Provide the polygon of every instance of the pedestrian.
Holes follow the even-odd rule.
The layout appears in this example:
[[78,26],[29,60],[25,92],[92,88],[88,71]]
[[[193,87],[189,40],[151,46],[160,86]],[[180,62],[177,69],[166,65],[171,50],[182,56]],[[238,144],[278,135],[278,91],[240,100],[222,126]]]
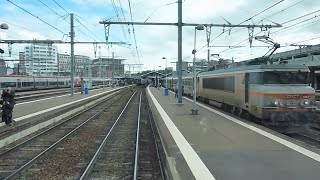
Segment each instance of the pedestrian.
[[182,97],[184,94],[184,85],[182,85]]
[[[1,117],[3,114],[3,96],[5,95],[6,91],[7,90],[3,90],[1,93],[1,98],[0,102],[1,110]],[[2,118],[2,122],[4,122],[4,118]]]
[[178,84],[177,82],[175,89],[175,98],[177,98],[178,94]]
[[2,99],[2,111],[3,109],[2,117],[2,121],[4,121],[6,125],[12,126],[12,112],[15,104],[14,95],[15,97],[15,92],[11,88],[7,88],[3,93],[1,97]]

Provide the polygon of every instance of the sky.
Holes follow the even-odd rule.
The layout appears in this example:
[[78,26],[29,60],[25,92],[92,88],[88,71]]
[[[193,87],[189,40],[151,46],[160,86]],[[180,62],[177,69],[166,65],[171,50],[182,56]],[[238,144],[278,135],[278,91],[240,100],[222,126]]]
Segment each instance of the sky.
[[[44,40],[48,39],[70,41],[68,35],[70,31],[70,13],[74,13],[75,41],[92,41],[106,42],[104,26],[98,22],[103,20],[118,21],[131,21],[131,17],[128,0],[0,0],[0,23],[6,23],[10,26],[8,30],[0,30],[0,39],[16,39],[30,40],[35,39]],[[310,0],[183,0],[183,22],[201,24],[224,24],[228,23],[235,24],[282,24],[283,28],[274,28],[263,31],[259,28],[253,29],[256,36],[267,35],[282,46],[275,52],[280,52],[296,48],[288,45],[293,43],[310,45],[319,44],[320,14],[320,1]],[[101,44],[97,49],[97,56],[111,56],[113,51],[117,57],[126,59],[124,64],[143,64],[142,69],[132,66],[131,71],[164,69],[166,66],[175,68],[175,63],[177,59],[177,26],[149,26],[135,25],[133,30],[131,25],[110,25],[109,42],[126,42],[123,46]],[[239,61],[261,56],[268,52],[269,47],[254,47],[250,48],[248,38],[248,28],[233,28],[229,32],[229,28],[217,27],[212,27],[211,40],[210,46],[226,46],[241,45],[241,47],[234,48],[224,47],[210,47],[210,54],[220,54],[221,58],[232,59]],[[177,23],[177,0],[130,0],[133,22],[166,22]],[[183,60],[191,62],[193,57],[192,53],[194,42],[195,29],[191,27],[183,27]],[[197,31],[196,47],[197,51],[196,57],[206,59],[207,55],[206,38],[206,31]],[[0,44],[0,47],[6,51],[2,58],[9,59],[18,59],[18,53],[23,50],[24,44],[12,44],[12,56],[8,57],[8,51],[7,44]],[[75,54],[84,55],[94,58],[94,47],[92,43],[82,45],[75,45]],[[60,53],[70,53],[70,44],[61,45],[57,44]],[[264,46],[269,45],[253,39],[252,46]],[[165,60],[161,57],[167,58],[167,66]],[[125,66],[127,71],[129,66]]]

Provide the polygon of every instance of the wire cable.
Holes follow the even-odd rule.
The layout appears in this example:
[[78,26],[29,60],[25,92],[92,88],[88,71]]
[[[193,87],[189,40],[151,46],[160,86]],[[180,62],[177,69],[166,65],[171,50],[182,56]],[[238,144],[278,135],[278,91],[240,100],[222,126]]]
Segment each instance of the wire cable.
[[[303,2],[304,1],[306,0],[301,0],[283,9],[272,14],[268,16],[263,18],[256,23],[257,24],[258,24],[264,21],[265,20],[267,20],[273,23],[275,23],[269,20],[268,19],[274,16],[287,10]],[[232,33],[228,35],[223,38],[222,39],[222,40],[226,38],[231,35],[243,30],[247,28],[240,28],[239,30],[231,32]]]
[[50,10],[55,14],[60,17],[62,16],[60,15],[46,4],[40,0],[38,0],[39,2]]
[[139,65],[140,64],[140,60],[137,44],[136,37],[133,23],[132,10],[130,0],[128,0],[129,7],[131,20],[132,24],[132,27],[134,38],[136,51],[138,60]]
[[[308,21],[313,19],[319,17],[319,15],[315,15],[314,17],[304,20],[289,26],[276,31],[274,32],[269,33],[272,34],[282,31],[286,30],[291,27],[294,27],[295,26]],[[311,12],[301,16],[294,18],[282,23],[283,24],[289,23],[302,18],[318,12],[320,11],[320,10],[316,10],[316,11]],[[244,42],[248,40],[250,38],[247,38],[242,41],[236,44],[235,46],[239,45]],[[231,48],[228,48],[224,50],[219,53],[225,52]],[[263,31],[260,31],[260,32],[254,35],[255,36],[261,33]],[[295,29],[293,28],[290,30]]]
[[[115,0],[111,0],[112,5],[115,12],[117,18],[120,23],[121,21],[117,7],[114,1]],[[122,31],[125,38],[128,43],[128,39],[126,33],[125,33],[123,25],[121,25]]]
[[289,28],[300,24],[311,20],[315,18],[318,18],[320,15],[315,15],[314,17],[310,18],[307,19],[296,23],[289,26],[285,27],[281,29],[270,33],[271,34],[277,33],[281,31],[285,30]]
[[52,1],[56,4],[68,14],[70,13],[57,2],[54,0]]
[[[268,10],[269,10],[279,4],[283,2],[285,0],[282,0],[278,1],[278,2],[274,4],[259,12],[245,20],[238,24],[239,25],[240,25],[246,22],[251,20],[255,17],[267,11]],[[224,31],[217,36],[213,39],[210,41],[210,43],[217,39],[218,38],[223,34],[226,32],[228,32],[233,29],[234,29],[234,27],[230,27],[228,30]],[[204,48],[205,46],[204,47],[200,49],[200,50]]]
[[22,10],[34,17],[38,19],[49,26],[58,31],[64,35],[66,35],[66,33],[65,33],[61,30],[55,27],[44,20],[35,15],[27,10],[18,5],[13,2],[9,0],[6,0],[9,2]]
[[320,36],[316,36],[318,37],[315,37],[305,40],[293,43],[290,44],[296,44],[309,41],[313,40],[318,39],[320,38]]
[[[75,20],[89,32],[93,35],[98,39],[101,39],[89,29],[82,23],[80,21],[77,17]],[[80,16],[75,15],[78,17]],[[94,38],[93,37],[93,39],[94,39]]]
[[320,12],[320,10],[315,10],[317,11],[314,11],[310,13],[308,13],[304,15],[298,17],[287,21],[282,23],[282,24],[286,24],[293,21],[297,20],[310,15],[315,13]]

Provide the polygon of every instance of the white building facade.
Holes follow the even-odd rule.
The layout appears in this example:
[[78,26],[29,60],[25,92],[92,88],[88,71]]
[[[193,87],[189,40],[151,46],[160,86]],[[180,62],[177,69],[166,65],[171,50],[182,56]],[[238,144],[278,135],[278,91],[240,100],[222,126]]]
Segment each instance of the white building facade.
[[57,73],[58,71],[57,55],[58,51],[57,46],[52,45],[48,44],[30,44],[32,45],[25,46],[24,50],[25,52],[25,57],[26,61],[25,65],[26,69],[26,73],[29,75],[42,76],[51,76]]

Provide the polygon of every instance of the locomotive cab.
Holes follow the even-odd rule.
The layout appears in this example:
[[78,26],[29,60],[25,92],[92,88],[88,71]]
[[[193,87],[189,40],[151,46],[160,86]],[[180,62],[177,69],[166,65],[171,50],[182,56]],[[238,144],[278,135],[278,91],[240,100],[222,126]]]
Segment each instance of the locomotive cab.
[[266,68],[256,72],[246,72],[244,78],[242,87],[244,91],[244,108],[253,115],[264,120],[270,120],[270,123],[274,125],[285,124],[289,123],[292,124],[297,124],[301,123],[302,119],[306,120],[307,119],[300,116],[306,116],[308,112],[312,112],[316,109],[315,102],[315,91],[312,87],[308,86],[308,75],[310,71],[306,66],[286,65],[278,65],[271,68]]

